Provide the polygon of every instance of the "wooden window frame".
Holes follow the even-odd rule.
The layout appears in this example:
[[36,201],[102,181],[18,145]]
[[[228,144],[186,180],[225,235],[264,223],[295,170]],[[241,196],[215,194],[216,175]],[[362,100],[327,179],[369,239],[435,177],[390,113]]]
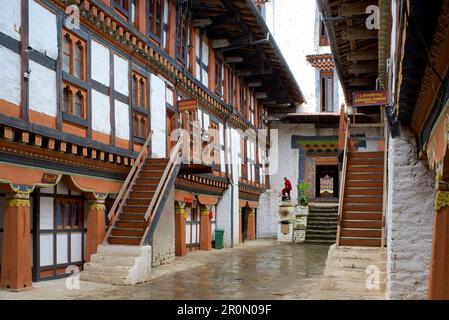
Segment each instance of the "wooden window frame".
[[215,92],[219,97],[223,98],[224,96],[224,80],[225,82],[224,76],[224,72],[225,70],[222,56],[217,54],[216,53],[215,60]]
[[[111,0],[111,7],[119,13],[119,15],[127,21],[131,23],[135,22],[135,15],[133,18],[133,12],[132,7],[134,3],[134,14],[136,14],[137,10],[137,3],[135,3],[139,0]],[[115,2],[117,1],[121,2],[119,3]]]
[[[54,224],[56,230],[66,230],[70,229],[77,230],[81,230],[84,228],[83,213],[82,215],[83,205],[83,201],[80,199],[73,199],[65,197],[60,197],[56,194],[54,201],[55,201]],[[69,226],[66,224],[67,212],[66,213],[67,204],[70,204],[71,211],[70,214],[70,224]],[[62,212],[62,226],[58,224],[58,206],[61,206]],[[76,203],[78,206],[78,220],[76,225],[74,219],[75,218],[74,211],[74,207]]]
[[[179,62],[185,66],[188,64],[189,59],[188,54],[189,56],[190,27],[190,11],[186,8],[181,8],[178,4],[176,15],[176,41],[175,45],[176,49],[176,57]],[[195,62],[196,60],[196,52],[195,54]]]
[[[80,119],[85,120],[87,119],[87,91],[72,84],[66,81],[63,81],[63,88],[62,93],[63,91],[62,102],[62,112],[69,115]],[[75,96],[79,93],[82,97],[82,101],[81,114],[79,115],[75,113]],[[64,100],[64,92],[67,88],[69,91],[69,100],[70,98],[69,105],[69,110],[65,110],[64,105],[65,107]]]
[[[70,63],[70,68],[69,72],[63,69],[63,73],[64,72],[68,74],[81,81],[86,82],[87,76],[87,41],[74,34],[70,32],[63,28],[63,33],[62,37],[69,40],[70,50],[70,57],[69,55]],[[75,45],[79,45],[81,48],[81,54],[82,58],[81,63],[81,73],[80,77],[75,77]],[[62,49],[63,56],[62,57],[63,61],[61,62],[64,68],[64,46]]]
[[227,91],[229,105],[233,105],[233,107],[236,103],[236,98],[235,100],[236,94],[236,77],[234,71],[232,67],[227,67],[228,77],[228,93]]
[[[167,32],[167,27],[164,22],[164,14],[166,9],[164,0],[147,0],[147,35],[156,42],[160,45],[162,45],[164,31]],[[160,25],[159,29],[160,34],[156,33],[158,32],[157,28],[158,20]],[[160,10],[161,11],[157,12],[158,6],[158,2],[160,6]],[[151,25],[152,17],[156,17],[153,19],[153,23]]]
[[[133,128],[132,132],[134,138],[142,139],[146,140],[149,133],[149,115],[148,80],[146,77],[135,71],[132,71],[132,82],[134,85],[134,78],[137,86],[132,85],[133,89],[131,95],[132,113],[133,111],[132,120]],[[143,101],[141,101],[141,97],[143,97]]]
[[[195,51],[195,56],[196,68],[200,67],[200,73],[199,71],[200,78],[198,79],[201,83],[207,87],[209,87],[208,82],[206,85],[203,81],[203,70],[204,72],[205,70],[208,75],[208,81],[210,74],[209,70],[210,64],[210,59],[208,59],[208,65],[204,64],[203,53],[203,42],[206,42],[207,39],[206,36],[202,30],[200,30],[199,33],[199,37],[200,39],[199,44],[199,48],[198,48],[200,56],[198,57],[196,52]],[[209,49],[210,51],[210,46]],[[197,72],[198,74],[198,69]]]
[[255,124],[256,114],[255,115],[256,104],[256,100],[253,94],[251,92],[250,94],[250,98],[248,118],[248,121],[253,125]]
[[[334,112],[334,72],[332,71],[321,71],[320,74],[320,111],[323,112]],[[331,92],[328,92],[328,81],[331,81],[332,86],[331,88]],[[331,98],[331,104],[328,108],[328,98],[329,94]],[[323,84],[324,81],[324,86]]]

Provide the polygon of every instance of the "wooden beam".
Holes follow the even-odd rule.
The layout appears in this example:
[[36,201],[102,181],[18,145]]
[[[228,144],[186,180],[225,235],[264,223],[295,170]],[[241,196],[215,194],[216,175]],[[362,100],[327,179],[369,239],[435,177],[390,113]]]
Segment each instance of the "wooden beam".
[[378,70],[378,66],[377,64],[369,63],[365,63],[363,64],[355,64],[349,67],[349,72],[353,74],[361,74],[374,73]]
[[349,85],[353,87],[368,87],[373,86],[375,85],[375,81],[366,79],[355,78],[357,79],[351,79]]
[[196,19],[192,20],[192,24],[194,28],[204,28],[212,24],[213,22],[213,20],[209,18],[205,18],[207,19]]
[[351,41],[352,40],[376,39],[378,36],[378,31],[376,30],[371,30],[359,28],[348,28],[342,32],[342,36],[343,40]]
[[377,60],[378,58],[378,51],[376,50],[369,50],[371,51],[365,50],[367,51],[359,51],[351,52],[349,55],[348,60],[354,61],[355,62],[360,61],[364,61]]
[[348,3],[340,4],[338,10],[338,15],[341,17],[351,17],[353,16],[366,14],[366,8],[371,5],[378,5],[377,1],[369,0],[365,0],[361,1],[357,1],[356,3]]

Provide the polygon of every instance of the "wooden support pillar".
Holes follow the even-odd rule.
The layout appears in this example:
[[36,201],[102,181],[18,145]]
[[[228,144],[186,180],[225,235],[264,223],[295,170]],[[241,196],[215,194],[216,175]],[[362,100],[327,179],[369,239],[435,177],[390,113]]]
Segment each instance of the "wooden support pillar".
[[31,245],[30,230],[30,204],[29,193],[18,192],[18,193],[7,194],[6,204],[5,202],[4,221],[3,244],[1,271],[1,276],[0,287],[15,290],[30,288],[32,284]]
[[255,240],[255,210],[252,208],[250,208],[250,211],[248,215],[248,227],[247,236],[248,240]]
[[201,212],[200,229],[200,250],[209,251],[212,249],[211,232],[211,222],[209,214],[210,214],[211,208],[210,206],[206,205],[201,205],[200,214]]
[[186,202],[176,201],[175,214],[175,256],[184,256],[187,254],[186,239]]
[[91,254],[96,254],[98,246],[103,243],[105,239],[106,230],[105,213],[106,215],[105,199],[97,199],[95,200],[89,200],[88,204],[87,217],[87,236],[86,245],[85,262],[90,262]]
[[436,211],[434,219],[433,241],[432,244],[432,256],[430,269],[429,282],[428,298],[434,300],[449,300],[449,191],[438,191],[436,197]]

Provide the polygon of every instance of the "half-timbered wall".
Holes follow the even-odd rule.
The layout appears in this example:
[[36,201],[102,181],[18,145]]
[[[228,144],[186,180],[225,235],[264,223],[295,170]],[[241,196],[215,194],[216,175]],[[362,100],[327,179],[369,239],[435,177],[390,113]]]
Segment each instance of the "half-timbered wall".
[[60,183],[54,187],[40,189],[37,196],[37,207],[38,213],[35,218],[39,220],[32,224],[38,226],[38,232],[34,235],[39,251],[34,261],[38,263],[35,272],[34,279],[39,280],[47,278],[51,279],[60,276],[64,276],[68,266],[76,266],[81,267],[84,262],[86,222],[84,218],[86,208],[82,194],[68,189],[63,183]]

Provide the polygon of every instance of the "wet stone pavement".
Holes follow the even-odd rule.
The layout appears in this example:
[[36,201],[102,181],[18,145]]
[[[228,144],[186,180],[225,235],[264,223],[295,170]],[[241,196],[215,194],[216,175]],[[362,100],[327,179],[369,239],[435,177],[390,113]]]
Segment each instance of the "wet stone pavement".
[[152,281],[148,283],[132,286],[123,287],[92,283],[81,281],[79,290],[66,290],[66,279],[36,283],[31,290],[17,293],[5,291],[0,291],[0,299],[143,299],[187,299],[260,299],[264,300],[281,299],[306,299],[315,298],[319,289],[329,246],[288,244],[260,240],[246,243],[233,249],[215,250],[208,252],[197,251],[189,254],[185,257],[176,259],[176,263],[152,269]]

